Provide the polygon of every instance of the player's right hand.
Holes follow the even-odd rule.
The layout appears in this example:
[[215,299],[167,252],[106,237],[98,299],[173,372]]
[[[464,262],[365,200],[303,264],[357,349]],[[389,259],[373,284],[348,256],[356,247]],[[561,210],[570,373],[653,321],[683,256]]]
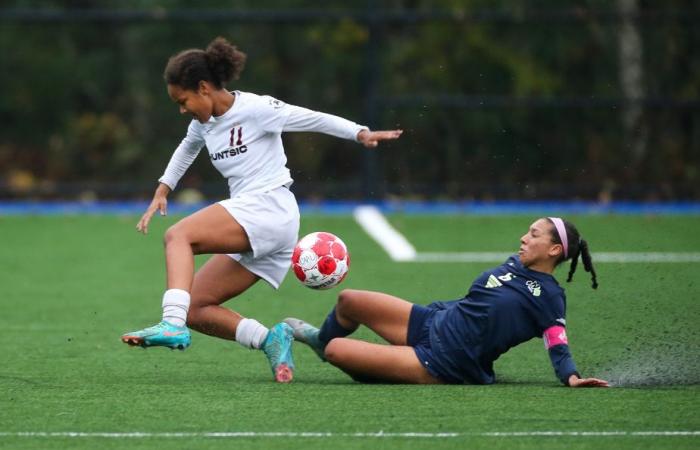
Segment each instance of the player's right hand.
[[154,198],[144,214],[142,216],[136,226],[137,231],[147,235],[148,229],[148,225],[152,217],[156,211],[159,211],[161,216],[167,215],[167,198],[164,196],[156,196]]
[[569,387],[610,387],[609,383],[605,380],[594,378],[580,378],[574,374],[569,377]]

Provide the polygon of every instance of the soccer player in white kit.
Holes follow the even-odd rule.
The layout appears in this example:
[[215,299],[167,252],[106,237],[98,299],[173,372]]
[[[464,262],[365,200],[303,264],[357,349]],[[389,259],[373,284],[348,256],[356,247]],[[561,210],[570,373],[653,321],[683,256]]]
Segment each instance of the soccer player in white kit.
[[[294,366],[291,352],[292,330],[286,323],[280,323],[269,329],[254,319],[245,317],[220,305],[245,291],[261,278],[277,289],[288,271],[293,248],[297,240],[299,227],[299,212],[296,200],[289,188],[293,181],[288,170],[280,133],[287,131],[314,131],[356,141],[367,147],[376,147],[379,141],[397,139],[402,130],[376,131],[339,117],[287,104],[271,97],[224,89],[227,82],[238,78],[247,56],[223,38],[216,38],[205,50],[193,49],[182,51],[169,59],[164,73],[168,94],[178,104],[181,113],[194,116],[185,137],[175,151],[157,187],[152,202],[135,227],[146,234],[150,220],[155,213],[166,214],[168,196],[205,145],[214,166],[228,180],[230,198],[211,205],[181,220],[167,230],[164,238],[167,270],[167,289],[162,299],[163,314],[161,323],[144,329],[124,334],[121,339],[125,343],[144,347],[157,346],[186,349],[191,343],[189,327],[206,334],[235,341],[247,348],[263,350],[268,358],[276,382],[292,381]],[[194,274],[194,257],[197,253],[214,255]]]

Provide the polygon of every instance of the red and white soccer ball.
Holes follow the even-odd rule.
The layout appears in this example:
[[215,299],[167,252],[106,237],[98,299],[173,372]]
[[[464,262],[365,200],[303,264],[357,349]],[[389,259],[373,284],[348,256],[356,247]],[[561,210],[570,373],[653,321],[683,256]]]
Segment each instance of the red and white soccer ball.
[[332,233],[324,232],[313,232],[300,239],[294,249],[292,257],[292,269],[297,277],[305,286],[315,289],[329,289],[339,284],[346,277],[350,263],[349,253],[343,241]]

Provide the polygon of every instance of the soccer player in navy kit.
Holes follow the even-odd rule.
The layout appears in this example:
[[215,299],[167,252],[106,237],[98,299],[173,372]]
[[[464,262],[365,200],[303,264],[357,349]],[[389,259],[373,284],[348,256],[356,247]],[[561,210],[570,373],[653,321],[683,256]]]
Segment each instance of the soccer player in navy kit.
[[[239,77],[247,56],[223,38],[217,38],[204,50],[197,49],[185,50],[170,58],[164,72],[168,93],[181,112],[193,116],[185,137],[172,156],[149,207],[137,224],[137,230],[146,234],[151,217],[157,212],[164,216],[167,211],[167,197],[205,145],[212,163],[228,181],[230,198],[207,207],[181,220],[167,230],[165,237],[167,288],[162,301],[163,310],[162,321],[154,326],[124,334],[121,338],[124,343],[145,347],[160,346],[184,349],[190,345],[190,327],[210,335],[235,341],[247,348],[264,350],[277,382],[290,382],[293,376],[292,330],[282,322],[269,329],[260,323],[221,306],[224,302],[244,292],[261,278],[277,289],[289,270],[291,254],[298,238],[299,212],[296,200],[289,188],[293,181],[287,166],[280,133],[288,131],[314,131],[358,142],[367,147],[376,147],[380,141],[398,139],[402,130],[376,131],[339,117],[287,104],[271,97],[225,89],[226,82]],[[195,254],[214,254],[204,266],[194,273]]]
[[[568,280],[570,281],[581,255],[585,270],[591,273],[593,288],[598,286],[586,240],[581,239],[574,225],[556,216],[536,220],[521,239],[520,250],[503,264],[483,273],[475,280],[464,298],[448,302],[436,302],[426,306],[416,305],[402,299],[378,292],[347,290],[341,292],[337,304],[319,330],[299,319],[284,319],[294,330],[295,339],[310,345],[319,355],[357,380],[366,382],[491,384],[495,382],[493,362],[512,347],[536,337],[542,337],[556,374],[563,384],[573,387],[607,387],[607,381],[594,378],[581,378],[569,351],[565,327],[566,298],[564,292],[552,275],[556,266],[566,260],[572,260]],[[363,323],[393,345],[377,344],[346,338]]]

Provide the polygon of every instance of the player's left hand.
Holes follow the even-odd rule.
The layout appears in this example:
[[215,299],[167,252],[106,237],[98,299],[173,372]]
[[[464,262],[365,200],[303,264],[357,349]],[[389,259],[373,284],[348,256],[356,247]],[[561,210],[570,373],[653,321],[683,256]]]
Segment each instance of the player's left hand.
[[595,378],[580,378],[573,374],[569,379],[569,387],[608,387],[610,386],[608,382],[604,380]]
[[388,140],[394,140],[399,138],[403,132],[403,130],[387,130],[377,131],[361,130],[357,136],[357,140],[365,146],[365,147],[370,148],[377,147],[379,141]]

